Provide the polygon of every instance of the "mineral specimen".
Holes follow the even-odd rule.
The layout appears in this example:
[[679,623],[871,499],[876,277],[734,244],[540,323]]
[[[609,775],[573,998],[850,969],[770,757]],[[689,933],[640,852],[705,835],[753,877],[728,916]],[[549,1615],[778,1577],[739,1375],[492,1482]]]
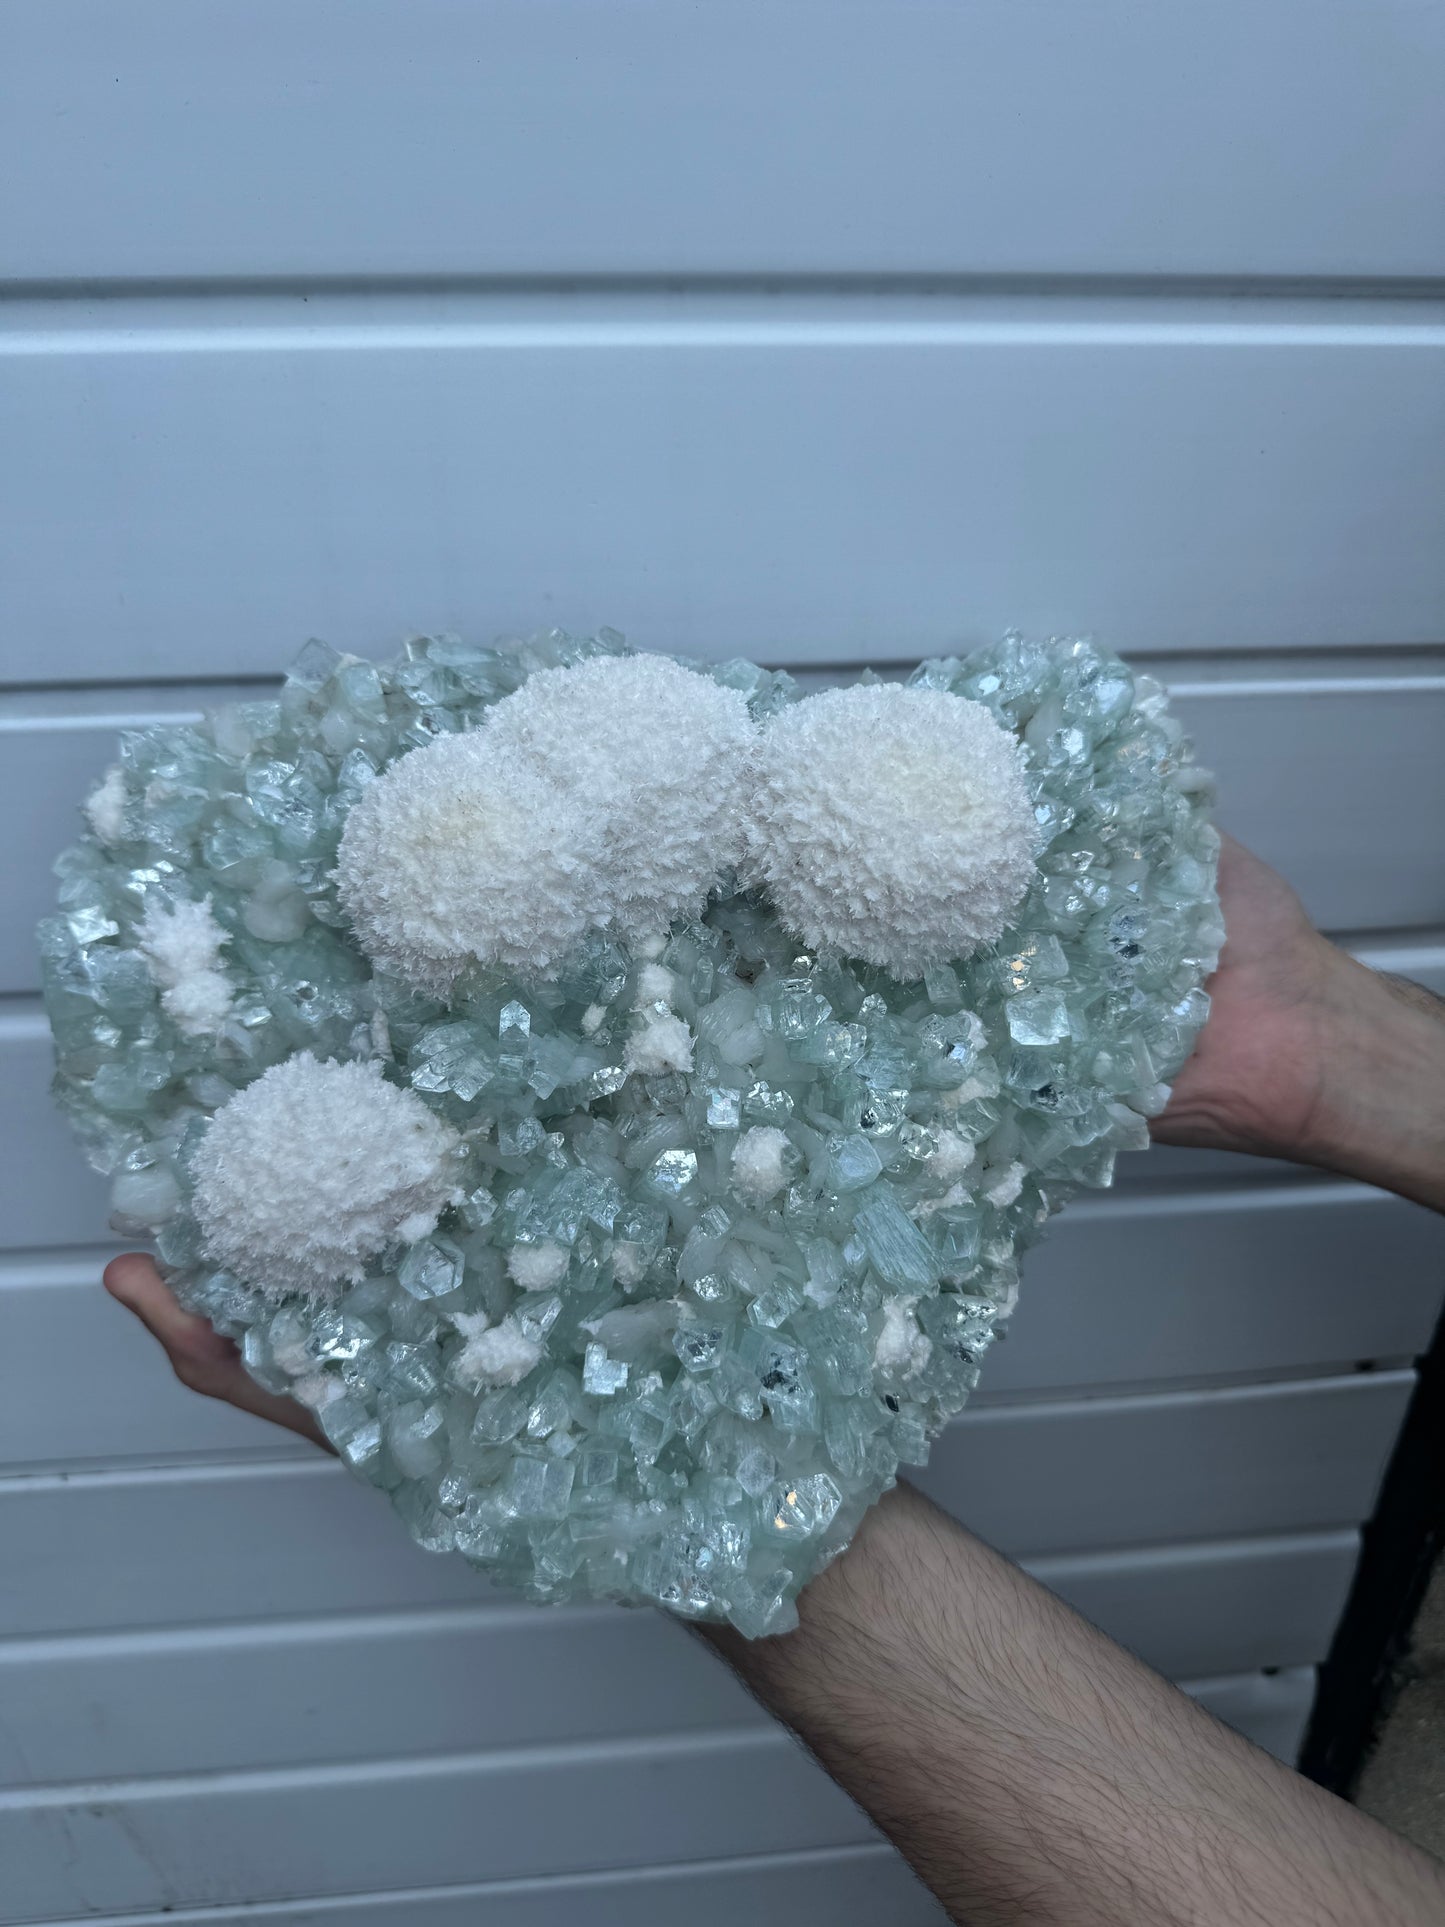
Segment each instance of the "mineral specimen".
[[1077,1187],[1108,1184],[1118,1149],[1138,1148],[1209,1008],[1202,987],[1221,941],[1205,785],[1157,686],[1089,643],[1020,641],[921,667],[905,686],[870,684],[803,698],[788,678],[738,661],[711,669],[633,653],[607,632],[493,649],[422,637],[384,665],[308,645],[277,699],[219,710],[200,725],[133,731],[85,807],[89,833],[59,859],[60,911],[40,932],[62,1103],[112,1186],[121,1229],[149,1233],[181,1299],[238,1340],[256,1378],[309,1404],[345,1462],[384,1489],[421,1545],[457,1551],[526,1596],[646,1599],[759,1636],[788,1626],[799,1587],[850,1538],[865,1510],[963,1404],[1016,1293],[1018,1254]]

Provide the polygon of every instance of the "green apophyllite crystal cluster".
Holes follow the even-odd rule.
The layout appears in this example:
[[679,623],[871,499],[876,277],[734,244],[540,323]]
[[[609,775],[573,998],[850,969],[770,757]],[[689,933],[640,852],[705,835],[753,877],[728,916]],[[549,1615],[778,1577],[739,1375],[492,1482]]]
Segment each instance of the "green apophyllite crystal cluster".
[[[847,703],[813,711],[789,678],[738,662],[689,672],[708,713],[696,731],[638,713],[616,757],[553,725],[572,684],[537,683],[531,708],[504,701],[538,672],[628,661],[654,671],[608,633],[490,650],[427,637],[381,666],[309,645],[276,700],[230,707],[193,726],[135,730],[87,807],[92,831],[59,860],[61,910],[40,932],[61,1096],[130,1233],[149,1232],[178,1294],[239,1343],[256,1378],[308,1402],[347,1464],[386,1490],[417,1541],[463,1554],[529,1597],[647,1599],[757,1635],[789,1626],[796,1592],[965,1400],[1016,1290],[1018,1255],[1075,1187],[1108,1185],[1118,1150],[1139,1147],[1208,1010],[1202,986],[1221,940],[1204,791],[1159,688],[1090,644],[1019,641],[917,670],[941,733],[888,739],[892,708],[861,719],[873,744],[873,825],[856,807]],[[482,724],[488,737],[408,765],[433,779],[379,786],[402,757]],[[987,779],[953,795],[946,760],[978,738]],[[453,847],[477,887],[445,893]],[[935,954],[951,930],[966,933],[971,956]],[[953,833],[966,802],[979,851]],[[348,816],[377,785],[342,854]],[[957,873],[956,903],[928,880]]]

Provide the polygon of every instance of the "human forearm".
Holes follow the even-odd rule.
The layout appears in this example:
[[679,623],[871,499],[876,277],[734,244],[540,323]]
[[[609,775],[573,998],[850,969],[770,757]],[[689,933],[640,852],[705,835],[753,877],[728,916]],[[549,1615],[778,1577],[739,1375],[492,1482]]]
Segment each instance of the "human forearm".
[[1376,1927],[1422,1927],[1445,1916],[1445,1871],[1240,1739],[909,1488],[900,1487],[870,1513],[852,1547],[803,1592],[798,1631],[750,1643],[723,1629],[704,1634],[899,1847],[956,1920],[977,1927],[1211,1927],[1218,1923],[1303,1927],[1370,1921]]
[[1305,1160],[1378,1185],[1445,1212],[1445,1002],[1415,983],[1375,973],[1339,951],[1329,965],[1334,998],[1329,1071],[1325,1098],[1296,1154]]

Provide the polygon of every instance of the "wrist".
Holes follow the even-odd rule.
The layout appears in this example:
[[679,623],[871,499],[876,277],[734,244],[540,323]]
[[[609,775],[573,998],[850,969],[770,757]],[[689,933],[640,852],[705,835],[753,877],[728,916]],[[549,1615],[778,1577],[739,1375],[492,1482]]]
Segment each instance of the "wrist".
[[1329,959],[1321,973],[1321,1078],[1318,1099],[1297,1143],[1284,1154],[1388,1188],[1436,1209],[1445,1211],[1445,1004],[1420,986],[1374,972],[1331,945]]

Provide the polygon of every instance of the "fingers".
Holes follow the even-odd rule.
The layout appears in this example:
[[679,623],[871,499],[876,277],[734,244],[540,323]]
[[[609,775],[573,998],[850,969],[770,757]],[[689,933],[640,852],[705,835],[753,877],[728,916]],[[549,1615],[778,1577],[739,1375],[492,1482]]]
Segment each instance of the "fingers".
[[152,1260],[143,1253],[127,1253],[109,1262],[102,1276],[106,1291],[139,1318],[164,1349],[178,1379],[191,1390],[218,1399],[291,1430],[330,1450],[312,1415],[296,1401],[267,1392],[247,1374],[236,1345],[213,1330],[206,1320],[181,1308],[165,1284]]
[[189,1388],[213,1396],[225,1396],[233,1374],[244,1375],[235,1346],[211,1329],[205,1320],[182,1309],[163,1282],[153,1261],[141,1253],[127,1253],[110,1262],[103,1275],[103,1283],[112,1296],[138,1317],[165,1350],[177,1375]]

